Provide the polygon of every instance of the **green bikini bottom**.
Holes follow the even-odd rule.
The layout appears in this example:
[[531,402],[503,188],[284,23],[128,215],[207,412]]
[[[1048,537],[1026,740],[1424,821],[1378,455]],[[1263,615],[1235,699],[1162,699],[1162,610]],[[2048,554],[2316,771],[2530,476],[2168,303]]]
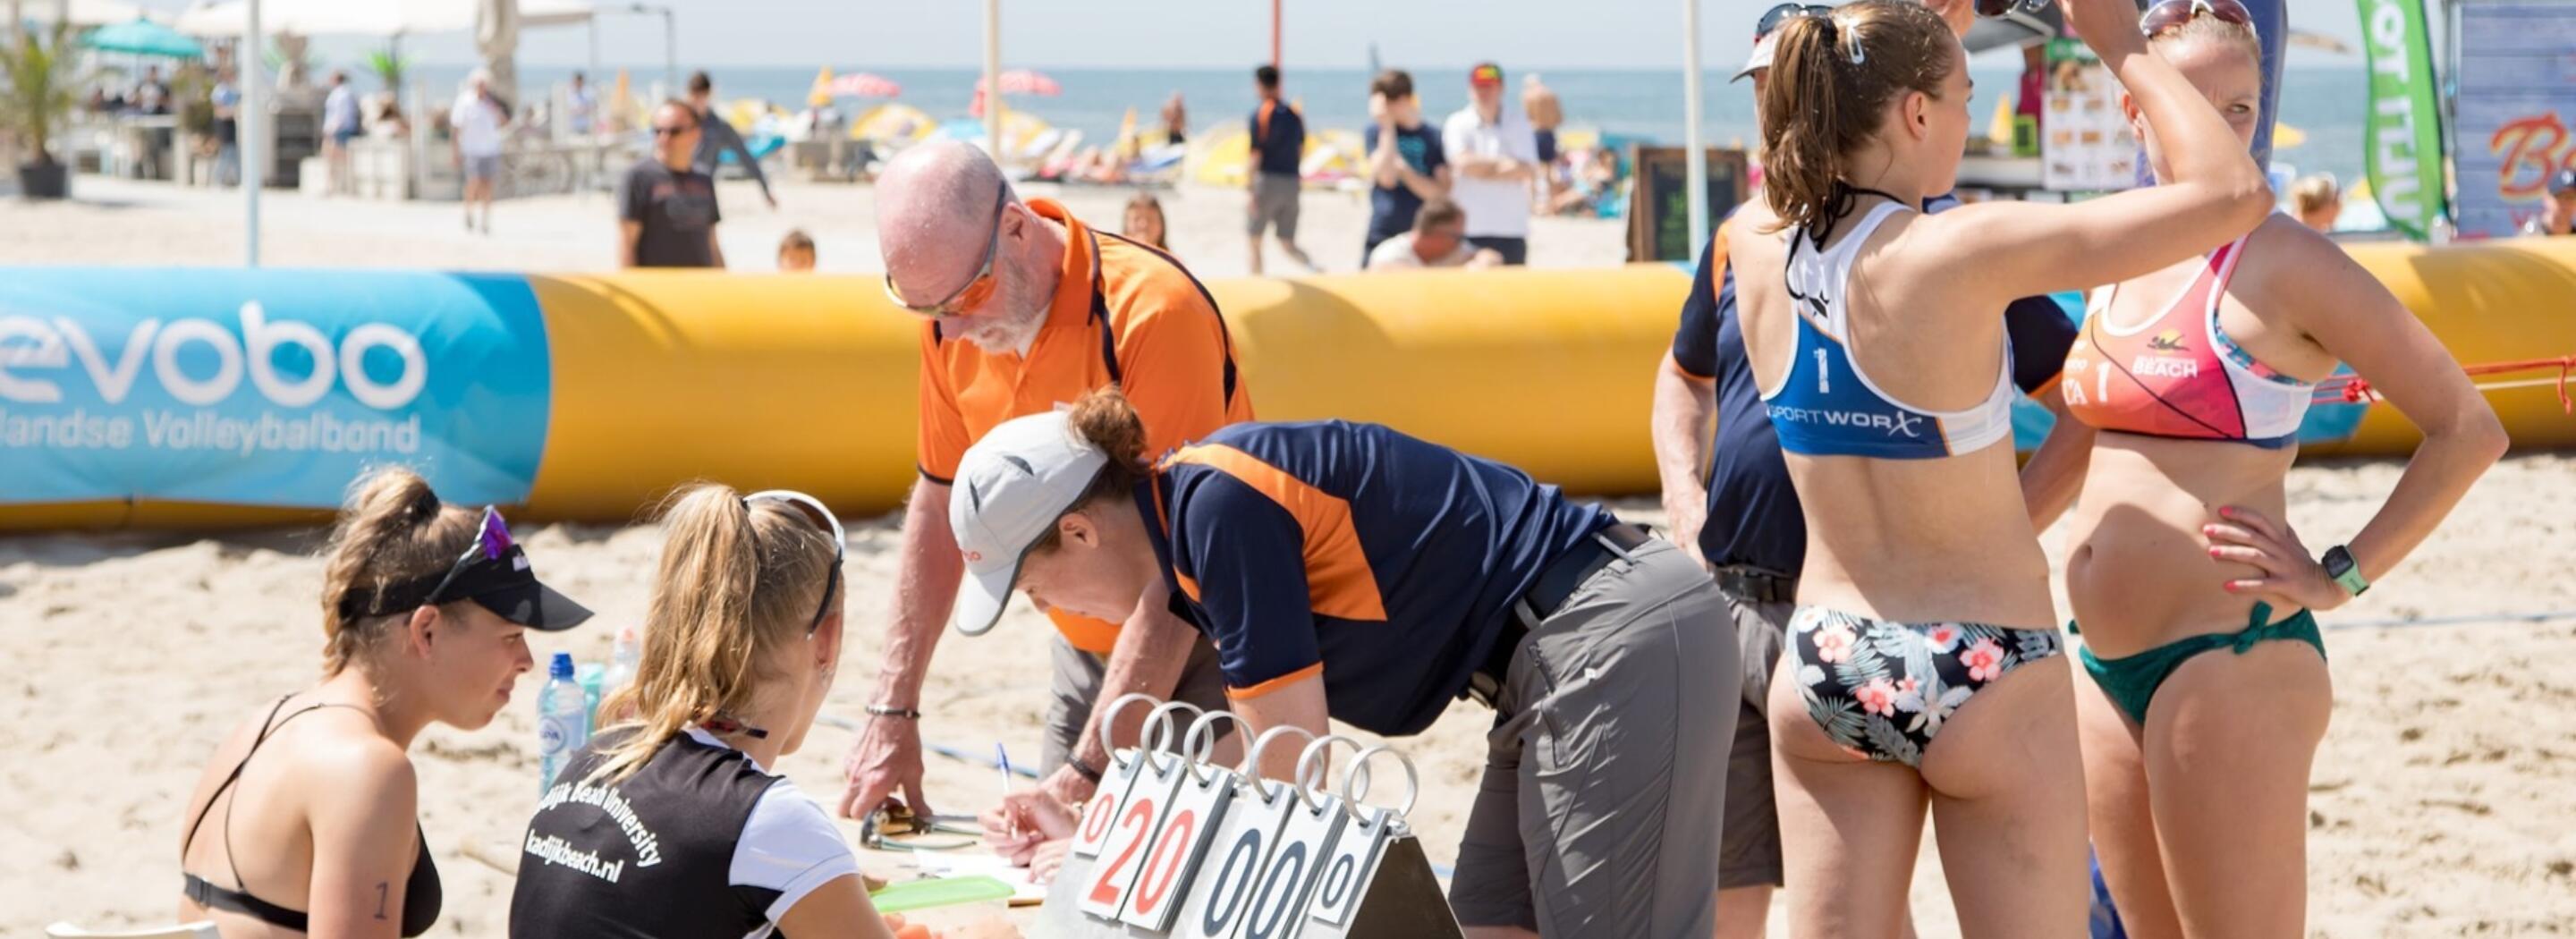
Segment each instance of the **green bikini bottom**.
[[[2311,613],[2304,609],[2279,623],[2269,622],[2272,610],[2268,603],[2257,602],[2250,612],[2248,625],[2239,632],[2195,635],[2123,657],[2108,659],[2098,658],[2087,645],[2078,652],[2081,663],[2093,679],[2121,710],[2143,725],[2148,708],[2160,686],[2187,660],[2212,650],[2231,649],[2239,656],[2265,641],[2288,640],[2302,641],[2316,648],[2322,659],[2325,654],[2321,633]],[[2075,623],[2070,621],[2067,631],[2081,634]]]

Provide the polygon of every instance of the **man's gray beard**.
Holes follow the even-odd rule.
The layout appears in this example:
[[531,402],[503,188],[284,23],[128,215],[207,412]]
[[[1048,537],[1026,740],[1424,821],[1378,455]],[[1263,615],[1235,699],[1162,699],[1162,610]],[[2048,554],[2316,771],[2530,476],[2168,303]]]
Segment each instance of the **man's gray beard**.
[[1043,322],[1043,307],[1039,315],[1006,320],[999,317],[961,332],[961,338],[990,353],[1008,353],[1026,355]]

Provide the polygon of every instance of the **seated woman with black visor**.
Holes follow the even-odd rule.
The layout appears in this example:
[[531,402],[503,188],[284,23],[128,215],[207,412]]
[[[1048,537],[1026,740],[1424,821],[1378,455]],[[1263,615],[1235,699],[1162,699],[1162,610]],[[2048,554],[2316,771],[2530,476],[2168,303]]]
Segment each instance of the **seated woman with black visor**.
[[266,704],[232,730],[207,763],[182,817],[183,920],[211,919],[225,937],[293,936],[414,937],[428,933],[442,909],[441,883],[418,819],[419,792],[407,747],[432,722],[470,731],[486,726],[507,703],[518,677],[533,666],[524,631],[568,629],[592,614],[539,582],[497,511],[442,504],[423,478],[399,468],[381,471],[357,483],[342,511],[329,549],[323,598],[324,678],[319,685]]

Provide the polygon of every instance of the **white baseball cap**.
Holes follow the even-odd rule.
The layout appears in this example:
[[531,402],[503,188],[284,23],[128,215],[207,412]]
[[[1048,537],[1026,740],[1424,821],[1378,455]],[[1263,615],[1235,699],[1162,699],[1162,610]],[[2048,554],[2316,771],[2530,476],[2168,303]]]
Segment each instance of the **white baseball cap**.
[[1777,29],[1772,32],[1762,34],[1756,38],[1753,50],[1746,63],[1729,81],[1740,81],[1758,71],[1772,67]]
[[950,496],[949,520],[968,573],[951,622],[962,634],[979,635],[991,630],[1010,599],[1025,556],[1079,500],[1109,461],[1108,455],[1085,440],[1071,428],[1067,412],[1058,411],[1015,418],[992,429],[964,453]]

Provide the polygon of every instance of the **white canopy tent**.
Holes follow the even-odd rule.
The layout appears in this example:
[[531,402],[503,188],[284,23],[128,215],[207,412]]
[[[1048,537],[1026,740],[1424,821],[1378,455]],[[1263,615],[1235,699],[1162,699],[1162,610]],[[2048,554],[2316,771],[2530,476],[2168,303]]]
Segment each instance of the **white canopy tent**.
[[[485,0],[201,0],[179,17],[175,28],[197,36],[244,37],[249,48],[264,46],[262,38],[274,32],[309,36],[353,35],[398,38],[408,34],[471,31],[479,31]],[[590,0],[500,0],[516,9],[515,22],[509,28],[513,47],[517,29],[546,26],[595,25],[595,9]],[[244,55],[242,157],[246,166],[263,167],[265,122],[259,55]],[[246,265],[255,268],[260,264],[259,213],[259,170],[244,184]]]
[[[477,27],[478,0],[261,0],[260,23],[266,32],[318,36],[341,35],[382,36],[471,31]],[[193,6],[179,17],[176,27],[182,32],[202,36],[240,36],[247,30],[249,0],[214,0]],[[518,25],[523,28],[586,24],[596,13],[590,0],[519,0]]]
[[22,19],[38,24],[49,24],[55,21],[58,6],[62,8],[64,18],[76,26],[103,26],[146,20],[167,24],[172,19],[169,15],[147,9],[128,0],[22,0]]

